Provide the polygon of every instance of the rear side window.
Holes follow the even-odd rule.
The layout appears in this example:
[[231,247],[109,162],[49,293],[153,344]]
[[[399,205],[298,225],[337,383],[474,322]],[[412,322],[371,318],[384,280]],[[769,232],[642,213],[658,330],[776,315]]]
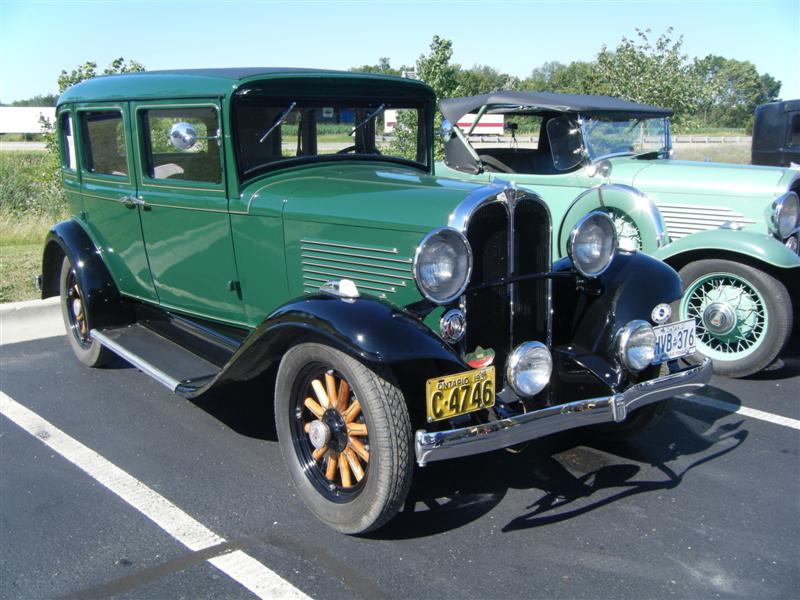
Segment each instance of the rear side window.
[[122,112],[116,111],[101,111],[81,113],[83,130],[85,169],[92,173],[119,176],[127,176],[128,172],[124,125]]
[[[195,108],[153,109],[142,111],[145,154],[144,160],[146,176],[156,180],[183,180],[219,184],[221,179],[220,149],[218,135],[218,121],[216,108],[208,107]],[[186,130],[187,124],[194,133],[195,142],[189,147],[182,149],[172,144],[169,136],[174,126],[179,126]]]
[[77,163],[75,153],[75,139],[72,124],[72,116],[68,113],[63,113],[60,117],[60,129],[62,152],[62,166],[67,169],[77,171]]
[[754,132],[754,146],[756,150],[763,151],[775,151],[782,145],[783,129],[783,113],[770,106],[766,106],[757,111]]

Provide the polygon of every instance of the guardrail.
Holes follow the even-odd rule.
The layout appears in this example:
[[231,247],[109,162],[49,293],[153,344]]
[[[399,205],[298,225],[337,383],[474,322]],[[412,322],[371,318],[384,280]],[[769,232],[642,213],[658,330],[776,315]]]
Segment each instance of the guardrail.
[[[728,143],[747,144],[751,143],[752,137],[748,135],[728,136],[694,135],[672,135],[672,144],[723,144]],[[514,141],[510,136],[488,135],[484,135],[476,136],[469,136],[470,143],[477,143],[481,144],[494,143],[506,143],[510,144]],[[538,144],[538,135],[519,135],[515,137],[518,144],[523,144],[527,147],[534,147]]]

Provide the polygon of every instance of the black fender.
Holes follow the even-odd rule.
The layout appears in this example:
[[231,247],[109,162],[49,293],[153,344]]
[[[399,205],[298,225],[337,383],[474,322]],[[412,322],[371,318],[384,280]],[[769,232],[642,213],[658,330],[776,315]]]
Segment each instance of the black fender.
[[[367,364],[383,366],[394,370],[425,365],[439,374],[449,374],[470,369],[457,353],[417,318],[406,311],[377,298],[365,296],[353,299],[346,299],[324,294],[317,294],[296,299],[274,311],[251,333],[214,380],[189,395],[196,396],[217,383],[244,381],[257,377],[279,362],[284,353],[294,345],[306,342],[317,342],[333,347]],[[425,369],[414,369],[418,379],[425,376]]]
[[59,280],[63,256],[68,256],[78,278],[87,309],[88,324],[90,328],[100,328],[133,322],[133,313],[123,300],[111,274],[102,258],[102,254],[77,220],[73,219],[58,223],[51,228],[45,240],[42,267],[42,299],[59,295]]
[[[652,308],[661,303],[671,304],[682,296],[682,284],[677,272],[668,265],[650,256],[640,253],[626,253],[618,252],[608,269],[598,278],[590,280],[555,279],[553,289],[553,304],[556,309],[554,321],[554,340],[556,344],[573,344],[605,359],[615,372],[620,372],[615,352],[615,337],[620,328],[632,320],[640,319],[651,323]],[[571,261],[563,259],[554,264],[554,270],[564,271],[571,269]]]

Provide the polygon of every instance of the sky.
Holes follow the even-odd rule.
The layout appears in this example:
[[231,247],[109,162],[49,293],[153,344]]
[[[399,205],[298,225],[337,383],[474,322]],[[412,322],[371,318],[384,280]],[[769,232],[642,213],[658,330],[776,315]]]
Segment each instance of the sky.
[[427,53],[433,34],[453,41],[453,62],[466,66],[482,64],[524,78],[535,68],[549,61],[593,60],[603,44],[613,48],[625,37],[634,38],[636,28],[652,30],[651,40],[673,26],[673,37],[684,36],[684,51],[690,58],[710,54],[753,62],[761,73],[767,72],[783,83],[782,98],[800,98],[800,0],[619,0],[615,1],[575,0],[473,0],[386,1],[382,0],[184,0],[0,0],[0,101],[7,102],[57,92],[57,78],[62,69],[68,71],[91,59],[102,69],[118,56],[136,60],[149,69],[249,66],[284,66],[346,69],[388,57],[392,65],[413,64],[420,54]]

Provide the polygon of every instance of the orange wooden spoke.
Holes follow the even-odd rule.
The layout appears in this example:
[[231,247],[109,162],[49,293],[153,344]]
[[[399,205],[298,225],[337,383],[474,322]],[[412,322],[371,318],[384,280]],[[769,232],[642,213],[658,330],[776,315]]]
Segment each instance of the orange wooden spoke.
[[307,397],[304,402],[304,404],[317,418],[321,419],[325,410],[315,401],[311,398]]
[[328,449],[327,445],[317,449],[312,453],[312,457],[316,460],[320,460],[326,453]]
[[312,386],[317,397],[317,398],[324,409],[328,409],[330,406],[330,402],[328,397],[322,384],[319,380],[316,379],[312,381]]
[[311,422],[307,422],[306,424],[305,422],[304,429],[303,427],[305,433],[309,433],[311,428]]
[[345,412],[347,405],[347,401],[349,397],[349,384],[343,379],[342,379],[339,387],[337,401],[337,407],[340,412]]
[[367,426],[362,423],[347,423],[347,430],[350,435],[364,436],[368,436]]
[[354,400],[354,402],[350,405],[345,413],[344,417],[346,423],[351,423],[360,413],[361,409],[360,404],[358,400]]
[[333,371],[330,370],[325,373],[325,378],[326,390],[327,396],[333,408],[337,408],[337,399],[336,384],[336,380],[333,374]]
[[338,456],[335,452],[331,452],[327,454],[326,476],[328,480],[333,481],[336,473],[338,460]]
[[343,453],[345,456],[349,465],[355,476],[357,481],[361,481],[364,476],[364,471],[361,466],[355,454],[352,449],[346,448]]
[[369,460],[369,453],[363,444],[356,438],[351,436],[348,440],[349,447],[359,456],[366,462],[370,461]]
[[348,465],[348,462],[345,457],[340,455],[338,462],[338,465],[342,482],[342,486],[346,488],[352,485],[350,469]]

